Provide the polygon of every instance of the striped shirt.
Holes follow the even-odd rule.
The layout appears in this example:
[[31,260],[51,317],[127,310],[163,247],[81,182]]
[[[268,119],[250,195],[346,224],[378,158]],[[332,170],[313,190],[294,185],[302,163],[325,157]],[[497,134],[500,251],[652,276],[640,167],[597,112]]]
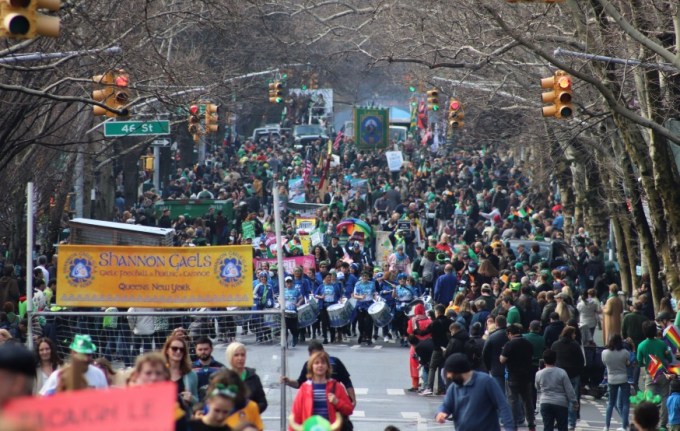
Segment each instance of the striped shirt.
[[318,415],[323,417],[328,420],[329,416],[326,391],[326,383],[313,383],[313,415]]

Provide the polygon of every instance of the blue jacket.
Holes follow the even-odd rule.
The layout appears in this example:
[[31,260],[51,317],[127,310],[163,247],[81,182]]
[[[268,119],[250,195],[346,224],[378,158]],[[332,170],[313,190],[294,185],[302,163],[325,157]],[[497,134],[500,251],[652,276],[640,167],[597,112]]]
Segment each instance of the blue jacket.
[[680,425],[680,393],[671,393],[666,402],[667,407],[668,411],[668,425]]
[[266,308],[273,308],[273,290],[272,286],[268,283],[266,284],[258,283],[253,292],[254,300],[254,309],[258,310],[262,310]]
[[436,281],[434,288],[434,294],[433,296],[435,303],[440,304],[448,305],[451,300],[452,302],[453,297],[457,290],[458,286],[458,280],[455,274],[452,271],[452,273],[441,275]]
[[510,407],[504,394],[495,380],[488,374],[474,371],[469,381],[465,384],[460,386],[453,382],[449,387],[444,400],[436,412],[452,414],[456,431],[500,431],[499,418],[505,430],[516,430]]

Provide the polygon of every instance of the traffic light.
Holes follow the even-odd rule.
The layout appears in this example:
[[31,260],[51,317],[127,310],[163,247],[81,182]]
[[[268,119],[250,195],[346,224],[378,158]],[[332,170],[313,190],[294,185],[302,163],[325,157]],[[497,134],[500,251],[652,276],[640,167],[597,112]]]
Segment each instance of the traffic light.
[[461,128],[464,126],[464,122],[462,121],[464,117],[464,113],[462,111],[462,104],[458,100],[451,98],[449,104],[448,123],[450,128],[453,129]]
[[438,111],[439,109],[438,91],[434,89],[432,90],[427,91],[427,106],[428,110],[434,111]]
[[218,105],[207,103],[205,106],[205,134],[217,133],[218,129],[218,117],[217,113],[218,109]]
[[122,69],[113,71],[113,92],[110,106],[119,111],[121,111],[121,114],[112,113],[111,116],[120,117],[125,117],[129,116],[129,111],[126,106],[129,102],[129,74]]
[[542,113],[544,117],[554,117],[559,119],[571,117],[573,113],[572,96],[572,83],[571,78],[565,71],[557,70],[553,77],[545,78],[541,80],[541,87],[545,89],[551,89],[551,91],[542,93],[542,99],[544,103],[551,104],[542,108]]
[[200,118],[199,116],[200,112],[199,105],[194,104],[189,107],[188,130],[190,134],[192,134],[194,141],[198,142],[200,138]]
[[281,103],[283,100],[282,84],[278,81],[274,81],[273,83],[269,84],[269,103]]
[[0,0],[0,37],[5,37],[17,39],[31,39],[39,36],[58,37],[60,29],[60,19],[57,17],[44,15],[38,12],[38,9],[44,9],[55,12],[59,10],[61,5],[59,0]]
[[[105,74],[93,76],[92,81],[96,84],[102,85],[103,88],[93,91],[92,96],[93,100],[109,106],[111,97],[113,93],[113,88],[114,76],[112,72],[106,72]],[[105,115],[110,116],[116,115],[103,107],[95,105],[93,108],[93,114],[97,116]]]
[[316,73],[312,73],[310,79],[310,84],[309,88],[310,90],[314,90],[318,89],[318,74]]

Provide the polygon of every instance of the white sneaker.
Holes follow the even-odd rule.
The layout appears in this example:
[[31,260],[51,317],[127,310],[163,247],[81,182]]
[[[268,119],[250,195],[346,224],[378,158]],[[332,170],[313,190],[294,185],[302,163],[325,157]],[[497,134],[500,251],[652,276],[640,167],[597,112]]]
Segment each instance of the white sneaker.
[[387,343],[389,342],[389,337],[387,336],[384,337],[384,342]]

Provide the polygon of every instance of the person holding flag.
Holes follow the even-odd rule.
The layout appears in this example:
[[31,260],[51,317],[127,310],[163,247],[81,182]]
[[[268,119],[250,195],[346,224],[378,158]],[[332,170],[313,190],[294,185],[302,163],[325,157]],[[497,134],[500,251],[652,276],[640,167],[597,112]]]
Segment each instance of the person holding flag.
[[650,391],[654,394],[662,397],[660,428],[665,428],[668,421],[668,411],[666,405],[666,400],[669,394],[669,382],[662,370],[666,368],[673,358],[670,349],[667,344],[658,337],[659,333],[655,321],[645,321],[643,324],[643,332],[646,338],[638,347],[637,352],[637,360],[640,368],[645,370],[645,391]]

